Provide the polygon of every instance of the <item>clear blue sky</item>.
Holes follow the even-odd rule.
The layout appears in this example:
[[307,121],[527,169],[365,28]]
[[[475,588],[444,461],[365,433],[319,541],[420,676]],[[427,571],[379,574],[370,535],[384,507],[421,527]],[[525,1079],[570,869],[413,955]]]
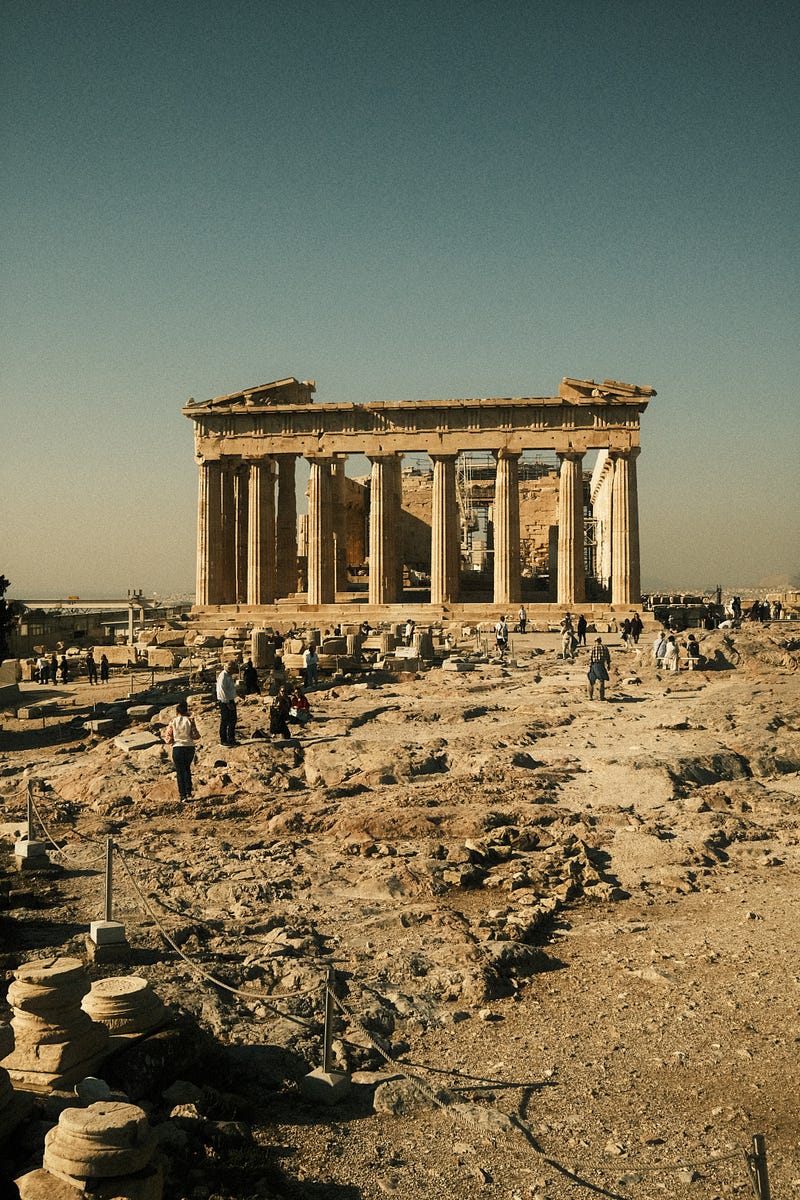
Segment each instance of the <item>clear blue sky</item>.
[[287,375],[317,379],[319,401],[555,394],[562,375],[618,378],[658,389],[643,420],[640,488],[644,585],[754,584],[767,575],[798,572],[798,377],[798,62],[800,11],[794,2],[723,0],[396,0],[391,5],[357,0],[4,0],[2,12],[2,218],[3,305],[1,569],[20,598],[194,590],[196,480],[191,426],[180,405]]

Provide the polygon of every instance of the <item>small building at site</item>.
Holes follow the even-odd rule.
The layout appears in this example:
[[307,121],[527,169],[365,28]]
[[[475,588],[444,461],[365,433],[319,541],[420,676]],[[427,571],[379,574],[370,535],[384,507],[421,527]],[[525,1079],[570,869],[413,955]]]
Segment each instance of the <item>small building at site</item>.
[[[573,605],[595,600],[622,607],[640,602],[640,581],[637,473],[640,419],[655,389],[608,380],[563,379],[555,397],[431,400],[366,403],[313,403],[315,383],[291,377],[201,402],[189,401],[182,410],[193,423],[199,476],[196,609],[249,612],[288,603],[310,608],[359,601],[374,606],[398,604],[409,596],[439,608],[472,603],[500,605],[543,602]],[[297,466],[302,457],[308,464],[308,513],[297,513]],[[361,473],[347,470],[352,455],[366,459]]]

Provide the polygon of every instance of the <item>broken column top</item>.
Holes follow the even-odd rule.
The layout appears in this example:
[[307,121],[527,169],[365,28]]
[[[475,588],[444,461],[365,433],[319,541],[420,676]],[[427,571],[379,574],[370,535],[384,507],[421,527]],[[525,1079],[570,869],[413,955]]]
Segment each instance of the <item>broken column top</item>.
[[136,1105],[113,1101],[98,1101],[85,1108],[68,1108],[63,1111],[56,1126],[46,1135],[43,1165],[46,1170],[63,1177],[67,1176],[78,1180],[112,1178],[128,1175],[145,1168],[153,1157],[156,1146],[156,1138],[144,1111]]

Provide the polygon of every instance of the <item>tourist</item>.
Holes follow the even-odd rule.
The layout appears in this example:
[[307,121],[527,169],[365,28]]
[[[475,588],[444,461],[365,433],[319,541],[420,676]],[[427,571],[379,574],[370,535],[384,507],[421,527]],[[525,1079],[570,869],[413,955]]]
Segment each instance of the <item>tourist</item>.
[[670,634],[667,638],[662,660],[664,669],[671,671],[678,671],[678,647],[674,635]]
[[200,740],[200,735],[194,719],[190,714],[186,700],[181,700],[176,705],[176,714],[169,723],[164,735],[164,741],[172,747],[172,757],[176,773],[180,801],[188,799],[192,793],[191,764],[195,756],[195,742]]
[[705,661],[704,657],[701,653],[699,645],[694,634],[690,633],[687,640],[686,647],[689,670],[701,669]]
[[318,685],[318,678],[319,658],[317,653],[315,644],[312,642],[303,654],[303,659],[305,683],[306,688]]
[[260,694],[260,688],[257,669],[254,667],[251,656],[244,665],[242,675],[246,695]]
[[282,683],[270,709],[270,734],[279,734],[286,739],[292,738],[288,725],[288,719],[292,705],[288,685]]
[[89,685],[96,685],[98,676],[97,665],[93,656],[93,651],[89,649],[86,659],[86,666]]
[[406,647],[411,647],[413,637],[415,630],[415,621],[411,619],[408,619],[405,625],[403,641]]
[[733,615],[735,620],[741,620],[742,612],[740,596],[734,596],[732,600]]
[[782,608],[782,604],[779,600],[773,601],[772,610],[772,620],[780,620],[781,616]]
[[620,629],[621,638],[623,645],[623,649],[626,653],[628,649],[628,641],[631,636],[631,622],[627,617],[622,621]]
[[754,600],[748,613],[748,619],[751,621],[761,622],[761,605],[758,599]]
[[707,631],[712,631],[716,628],[717,620],[713,605],[709,603],[706,605],[703,620],[703,628]]
[[600,701],[605,701],[605,685],[609,678],[610,654],[608,648],[602,643],[602,638],[598,636],[590,652],[590,667],[587,675],[588,683],[588,694],[590,701],[593,697],[595,683],[599,684],[599,697]]
[[762,622],[769,622],[771,618],[771,606],[769,600],[763,599],[761,606],[761,618]]
[[105,653],[101,655],[100,666],[100,679],[101,683],[109,683],[110,668],[109,661]]
[[667,645],[665,633],[663,627],[656,636],[653,647],[653,657],[657,668],[662,667]]
[[216,685],[216,698],[220,708],[220,719],[219,740],[221,745],[231,747],[237,744],[235,734],[237,719],[237,699],[236,686],[233,676],[239,671],[236,661],[231,661],[217,674]]
[[501,615],[494,628],[496,643],[496,647],[500,654],[504,655],[508,646],[508,626],[504,615]]
[[578,646],[586,646],[587,622],[583,612],[578,617],[576,627],[576,638]]
[[309,702],[299,684],[290,695],[290,706],[289,719],[302,727],[310,721],[311,717],[311,711]]
[[527,613],[524,605],[521,605],[518,614],[518,624],[520,634],[525,634],[527,622]]
[[577,646],[577,641],[571,615],[570,613],[566,613],[560,623],[562,654],[562,659],[574,662],[575,650]]
[[630,622],[631,639],[637,647],[639,639],[644,627],[640,616],[638,612],[633,612]]
[[49,669],[49,665],[45,656],[40,656],[36,662],[36,676],[40,685],[48,683]]
[[365,638],[370,636],[371,628],[368,619],[365,618],[360,627],[360,635]]
[[50,659],[50,668],[49,672],[51,682],[54,686],[58,680],[58,662],[56,654],[53,653]]
[[65,684],[69,682],[69,668],[66,655],[62,655],[59,666],[59,670],[62,684]]

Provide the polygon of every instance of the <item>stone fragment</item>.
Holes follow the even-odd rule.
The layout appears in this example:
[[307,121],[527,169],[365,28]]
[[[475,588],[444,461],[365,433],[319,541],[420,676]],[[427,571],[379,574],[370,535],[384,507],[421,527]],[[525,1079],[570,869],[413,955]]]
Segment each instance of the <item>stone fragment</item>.
[[336,1104],[349,1095],[351,1088],[350,1078],[342,1072],[329,1072],[321,1068],[317,1068],[304,1076],[300,1081],[300,1091],[305,1098],[315,1103],[322,1103],[328,1105]]
[[151,704],[136,704],[128,707],[127,714],[130,719],[136,721],[149,721],[157,710],[156,706]]
[[127,753],[135,752],[147,749],[160,743],[160,739],[156,736],[140,731],[129,731],[115,737],[114,742],[115,746]]
[[169,1013],[146,979],[135,976],[110,977],[96,981],[82,1001],[82,1007],[93,1020],[106,1026],[114,1039],[121,1036],[134,1037],[149,1033],[166,1024]]
[[89,990],[89,983],[83,964],[77,959],[55,957],[31,961],[20,966],[8,990],[8,1001],[12,1008],[12,1026],[15,1038],[15,1049],[2,1061],[13,1081],[32,1091],[45,1093],[56,1088],[69,1087],[92,1072],[108,1049],[108,1030],[102,1025],[97,1024],[81,1009],[81,999]]

